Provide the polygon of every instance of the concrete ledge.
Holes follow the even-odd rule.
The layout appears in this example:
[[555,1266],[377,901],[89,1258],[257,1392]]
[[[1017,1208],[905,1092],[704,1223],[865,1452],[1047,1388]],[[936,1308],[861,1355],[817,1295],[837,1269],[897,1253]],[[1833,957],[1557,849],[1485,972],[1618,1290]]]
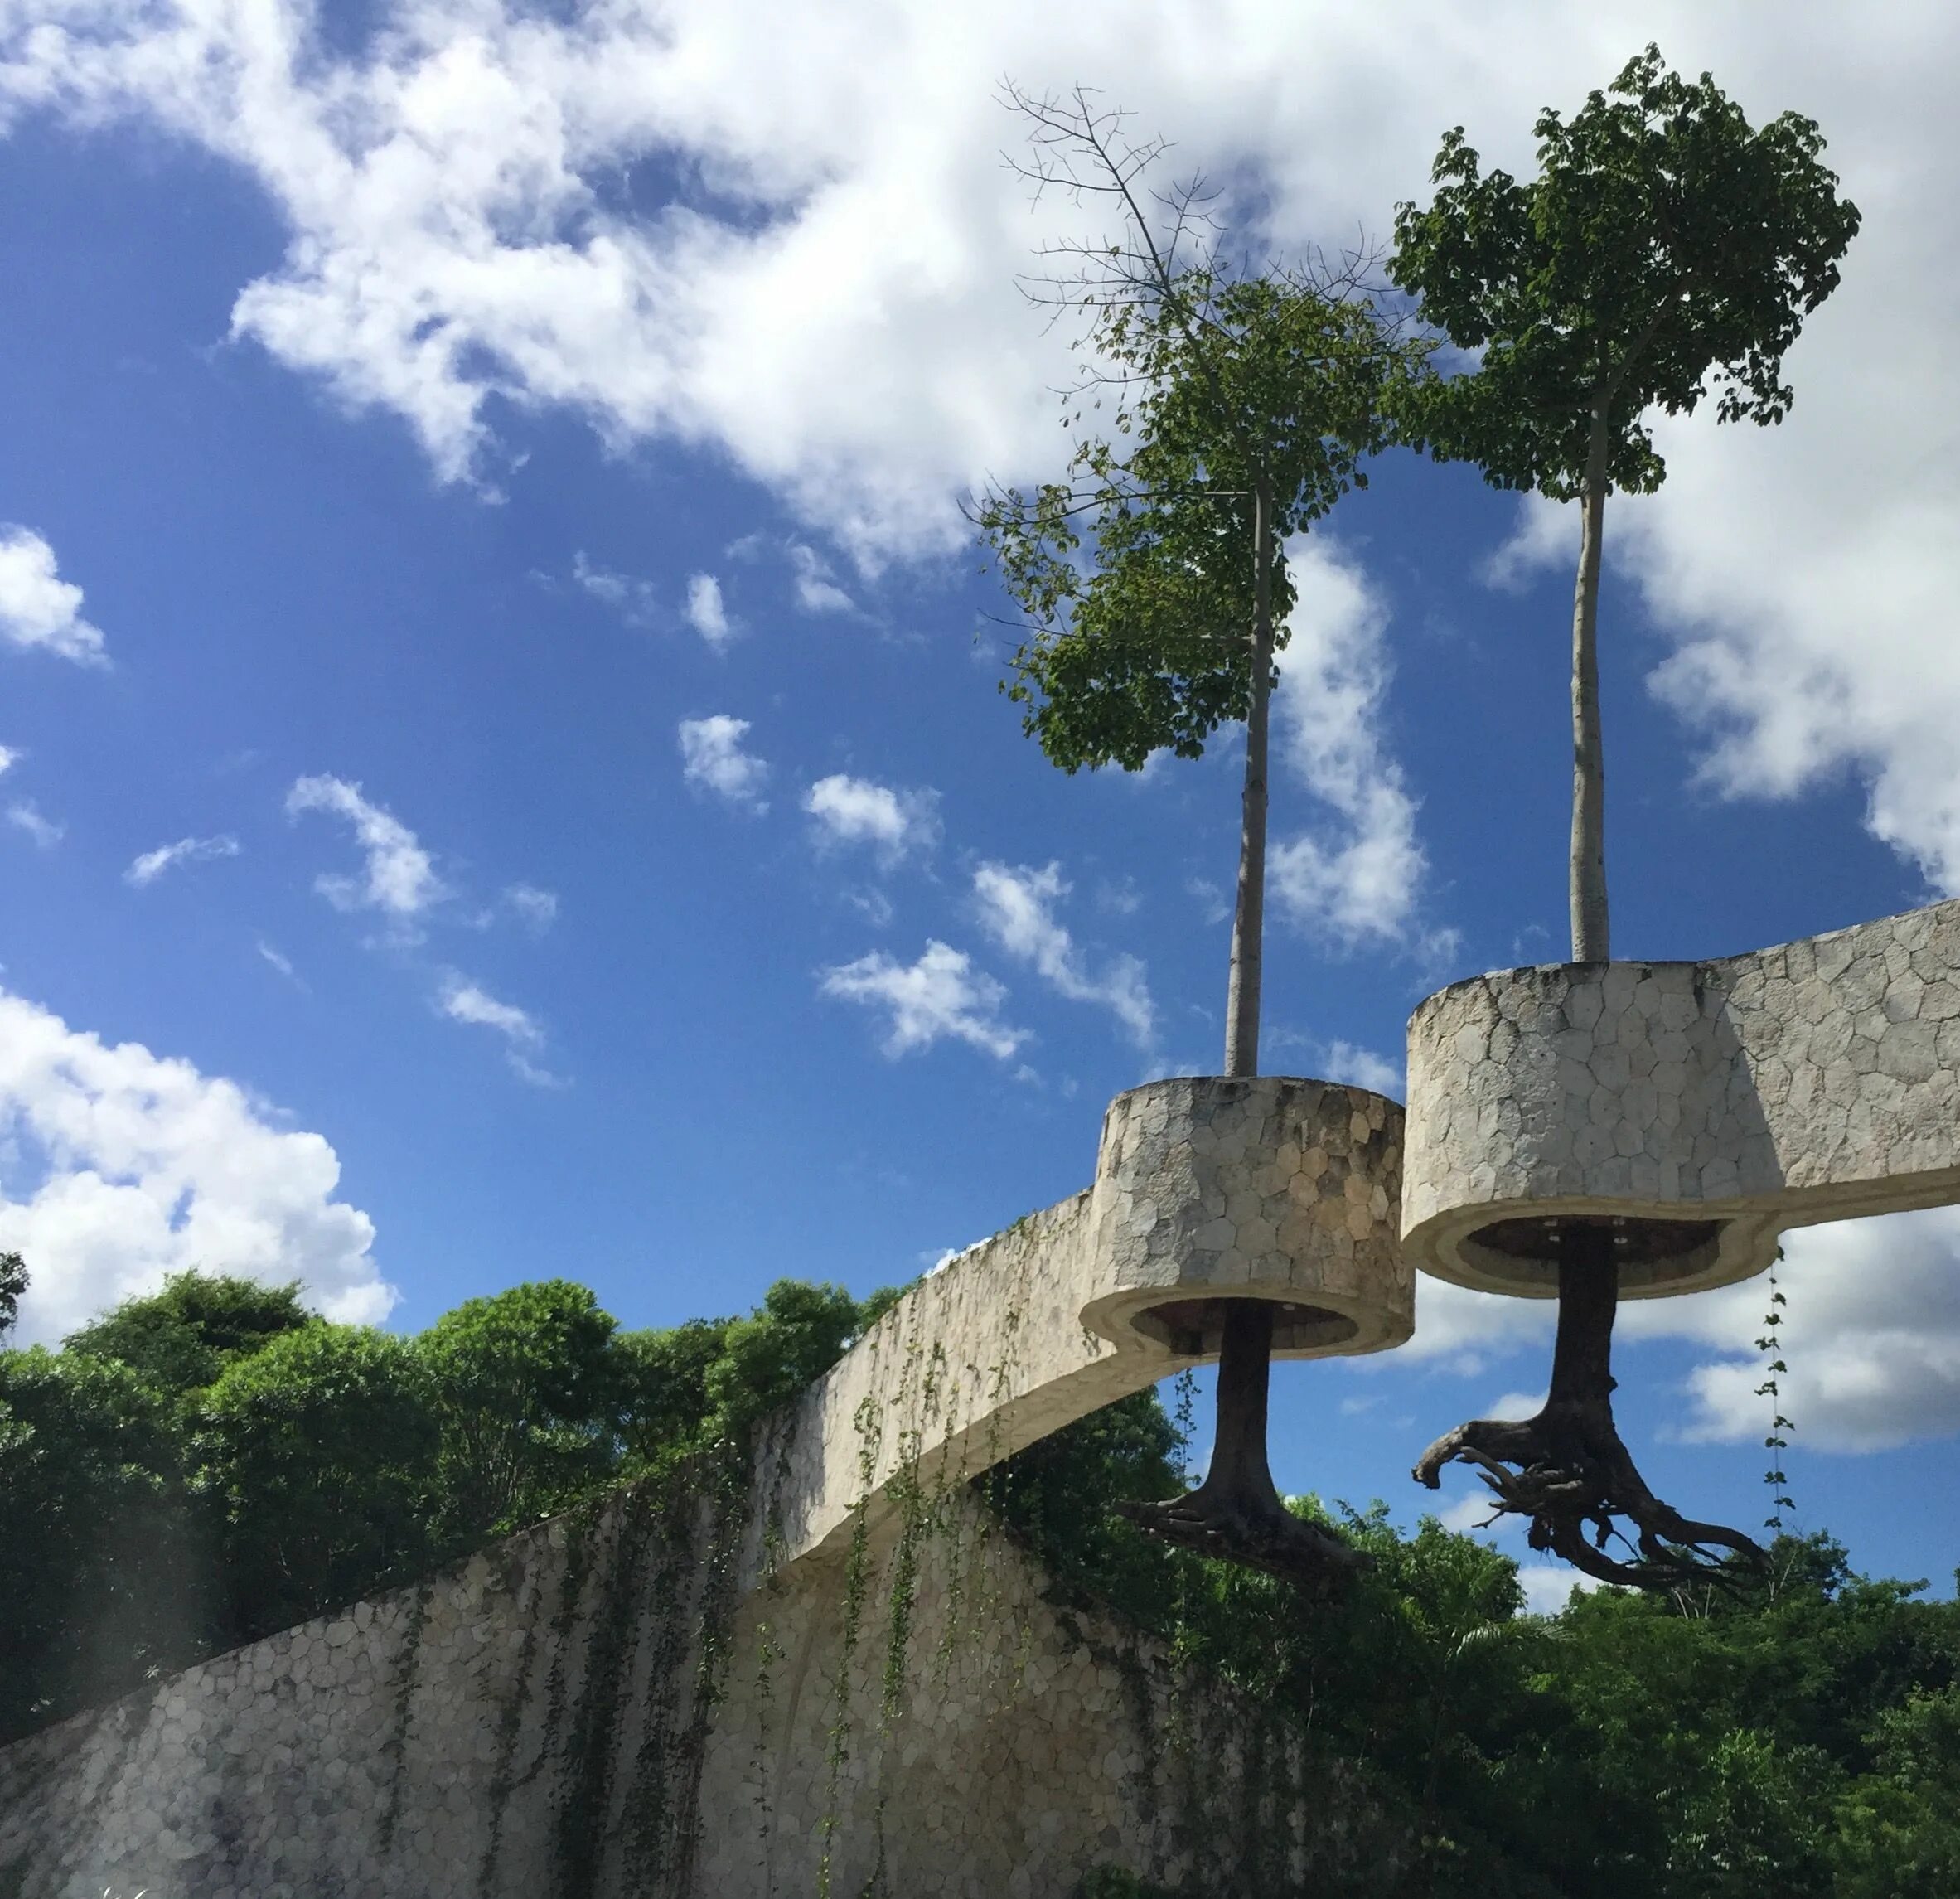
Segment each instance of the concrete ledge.
[[1403,1204],[1403,1248],[1416,1267],[1466,1286],[1540,1297],[1556,1293],[1556,1265],[1532,1245],[1531,1224],[1553,1215],[1600,1214],[1627,1221],[1635,1254],[1621,1274],[1628,1296],[1659,1296],[1730,1283],[1764,1269],[1786,1228],[1960,1200],[1960,900],[1750,954],[1713,961],[1545,966],[1494,973],[1454,985],[1424,1001],[1410,1020],[1408,1151]]
[[894,1508],[894,1482],[936,1487],[962,1481],[1086,1413],[1217,1354],[1219,1299],[1259,1297],[1279,1305],[1278,1349],[1304,1358],[1372,1352],[1401,1344],[1412,1330],[1412,1276],[1396,1246],[1403,1111],[1367,1091],[1314,1081],[1266,1077],[1236,1081],[1178,1077],[1120,1095],[1106,1112],[1094,1186],[968,1250],[917,1286],[782,1419],[763,1455],[759,1522],[746,1559],[750,1574],[847,1549],[861,1502],[876,1518]]

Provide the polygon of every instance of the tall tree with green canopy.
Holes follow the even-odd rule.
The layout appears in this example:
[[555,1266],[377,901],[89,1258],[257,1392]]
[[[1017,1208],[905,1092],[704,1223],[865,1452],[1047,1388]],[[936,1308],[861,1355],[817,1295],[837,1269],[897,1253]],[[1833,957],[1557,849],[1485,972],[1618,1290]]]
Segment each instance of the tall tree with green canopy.
[[376,1329],[315,1321],[281,1333],[253,1354],[235,1359],[196,1403],[191,1449],[196,1485],[221,1515],[223,1566],[235,1639],[253,1639],[424,1572],[438,1556],[438,1428],[426,1375],[410,1344]]
[[[1569,873],[1572,958],[1582,963],[1609,958],[1602,743],[1596,635],[1605,503],[1612,492],[1652,492],[1667,472],[1648,423],[1653,413],[1691,414],[1712,394],[1719,422],[1780,423],[1794,400],[1783,364],[1804,318],[1830,294],[1861,217],[1820,159],[1824,141],[1813,120],[1787,112],[1756,130],[1706,73],[1692,83],[1670,71],[1652,45],[1568,120],[1547,108],[1536,123],[1541,174],[1527,184],[1483,167],[1459,126],[1446,134],[1433,168],[1434,202],[1399,206],[1390,276],[1459,346],[1483,352],[1476,371],[1408,391],[1404,435],[1440,459],[1474,462],[1491,484],[1579,502],[1581,529],[1572,638],[1573,793]],[[1668,1587],[1695,1572],[1714,1549],[1759,1555],[1740,1533],[1684,1519],[1648,1492],[1618,1436],[1610,1411],[1609,1343],[1618,1291],[1613,1237],[1602,1221],[1566,1216],[1545,1244],[1560,1263],[1560,1318],[1549,1400],[1537,1417],[1518,1424],[1480,1420],[1448,1435],[1426,1453],[1416,1474],[1431,1486],[1451,1458],[1475,1461],[1495,1489],[1499,1508],[1532,1518],[1531,1541],[1604,1579]],[[1636,1526],[1639,1553],[1626,1563],[1604,1553],[1619,1514]]]
[[[1119,237],[1062,245],[1047,254],[1060,268],[1029,286],[1034,301],[1081,318],[1086,375],[1064,398],[1066,426],[1107,402],[1111,434],[1080,437],[1065,479],[1033,489],[993,488],[974,512],[1026,629],[1003,690],[1026,709],[1023,727],[1064,772],[1116,765],[1135,772],[1160,750],[1197,758],[1223,724],[1244,721],[1246,745],[1236,903],[1228,966],[1223,1073],[1238,1078],[1258,1073],[1270,695],[1295,597],[1285,547],[1366,478],[1363,461],[1387,441],[1390,389],[1419,378],[1429,346],[1403,337],[1365,293],[1366,257],[1252,269],[1228,257],[1201,180],[1152,195],[1143,182],[1164,144],[1129,141],[1123,120],[1079,86],[1066,100],[1009,90],[1005,101],[1028,122],[1033,157],[1016,166],[1037,189],[1107,205],[1121,221]],[[1283,1510],[1267,1469],[1265,1427],[1272,1319],[1262,1301],[1224,1301],[1217,1446],[1205,1485],[1189,1497],[1135,1506],[1137,1519],[1172,1539],[1297,1574],[1353,1560],[1338,1538]]]
[[443,1533],[459,1544],[516,1529],[571,1504],[605,1481],[615,1454],[615,1440],[607,1427],[614,1375],[608,1349],[616,1325],[589,1289],[562,1279],[525,1283],[489,1296],[469,1300],[443,1315],[414,1343],[441,1432],[439,1480]]
[[167,1276],[160,1291],[128,1299],[68,1336],[64,1349],[82,1357],[111,1359],[129,1366],[154,1388],[179,1399],[214,1383],[230,1364],[259,1351],[277,1337],[312,1323],[316,1317],[301,1304],[298,1281],[271,1286],[243,1276],[204,1274],[193,1269]]

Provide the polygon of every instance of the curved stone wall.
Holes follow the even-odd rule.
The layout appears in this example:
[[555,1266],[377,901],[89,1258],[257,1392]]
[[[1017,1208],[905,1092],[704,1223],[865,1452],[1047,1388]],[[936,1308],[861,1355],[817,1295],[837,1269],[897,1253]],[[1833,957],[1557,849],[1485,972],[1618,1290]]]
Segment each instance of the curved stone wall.
[[900,1472],[930,1484],[973,1475],[1074,1420],[1218,1352],[1221,1299],[1255,1297],[1277,1304],[1276,1349],[1294,1358],[1373,1352],[1402,1343],[1413,1330],[1412,1276],[1397,1247],[1403,1111],[1369,1091],[1293,1078],[1169,1078],[1120,1095],[1106,1112],[1093,1188],[1024,1220],[956,1257],[914,1288],[782,1419],[764,1461],[767,1517],[751,1537],[750,1571],[843,1546],[861,1502],[878,1514]]
[[1947,1203],[1960,1199],[1960,902],[1952,902],[1759,952],[1705,962],[1548,966],[1497,972],[1452,986],[1423,1003],[1410,1020],[1408,1149],[1403,1200],[1403,1247],[1415,1267],[1471,1287],[1542,1296],[1556,1291],[1556,1267],[1531,1235],[1551,1215],[1593,1214],[1626,1223],[1625,1293],[1649,1296],[1727,1283],[1760,1271],[1773,1258],[1777,1234],[1789,1226]]
[[1241,1081],[1195,1078],[1154,1084],[1118,1097],[1106,1114],[1088,1222],[1099,1276],[1110,1287],[1084,1306],[1084,1323],[1119,1345],[1138,1335],[1191,1356],[1213,1356],[1219,1348],[1219,1320],[1206,1307],[1221,1298],[1261,1297],[1276,1303],[1275,1352],[1301,1358],[1377,1351],[1403,1342],[1411,1329],[1412,1274],[1401,1258],[1397,1232],[1404,1117],[1397,1104],[1366,1091],[1311,1080],[1264,1077]]

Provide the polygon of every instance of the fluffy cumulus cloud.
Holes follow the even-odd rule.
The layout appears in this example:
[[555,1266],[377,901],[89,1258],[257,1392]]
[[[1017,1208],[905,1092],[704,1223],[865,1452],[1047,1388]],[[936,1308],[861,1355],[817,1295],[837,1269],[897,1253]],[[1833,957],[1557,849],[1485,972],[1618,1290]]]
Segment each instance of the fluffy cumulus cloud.
[[940,841],[939,794],[931,788],[909,789],[894,787],[844,774],[834,774],[815,782],[801,801],[821,845],[868,845],[888,869],[908,855],[929,854]]
[[399,924],[410,924],[448,894],[429,852],[422,846],[415,833],[387,811],[365,797],[360,786],[333,776],[304,777],[295,782],[285,802],[289,816],[317,811],[345,819],[364,855],[363,872],[358,876],[326,873],[317,878],[315,888],[336,908],[343,910],[375,909]]
[[189,836],[137,856],[124,872],[124,881],[138,889],[150,884],[175,866],[184,864],[236,856],[241,849],[236,838],[227,834],[201,838]]
[[445,974],[437,993],[438,1011],[451,1020],[488,1029],[501,1039],[507,1063],[520,1078],[537,1087],[562,1086],[562,1079],[542,1066],[537,1058],[545,1048],[544,1029],[526,1010],[494,997],[478,984],[452,971]]
[[336,1320],[378,1321],[395,1301],[370,1253],[374,1228],[365,1214],[336,1197],[341,1169],[332,1148],[318,1134],[288,1130],[239,1085],[132,1043],[109,1045],[29,1001],[0,991],[0,1247],[22,1252],[33,1276],[21,1320],[23,1340],[53,1340],[115,1301],[154,1289],[167,1272],[193,1267],[273,1281],[299,1277],[311,1301]]
[[684,614],[690,626],[712,647],[719,648],[726,645],[738,630],[728,613],[719,579],[710,573],[697,573],[689,578]]
[[[1943,315],[1960,294],[1960,218],[1941,143],[1960,17],[1929,0],[1809,8],[1787,31],[1764,35],[1747,12],[1655,0],[1559,10],[1508,0],[1471,11],[1438,0],[1393,10],[1250,0],[1220,32],[1196,7],[1137,17],[1115,0],[1061,9],[1020,0],[981,10],[854,7],[791,20],[767,0],[639,0],[561,12],[497,0],[398,0],[359,48],[327,46],[298,0],[240,7],[45,0],[0,16],[0,110],[87,125],[140,117],[224,156],[257,182],[290,236],[283,259],[237,294],[232,328],[351,402],[398,413],[446,477],[492,479],[508,460],[489,432],[493,400],[583,414],[610,443],[655,438],[713,448],[868,562],[958,541],[957,492],[971,483],[1049,471],[1063,332],[1043,337],[1013,281],[1044,236],[1083,232],[1082,211],[1057,201],[1034,209],[998,158],[1017,133],[990,96],[997,74],[1039,89],[1087,79],[1217,177],[1241,177],[1280,245],[1386,229],[1396,200],[1422,197],[1439,133],[1460,122],[1489,162],[1529,174],[1533,115],[1548,101],[1570,109],[1650,37],[1685,71],[1711,68],[1759,120],[1790,106],[1815,115],[1865,221],[1838,293],[1809,323],[1789,363],[1798,406],[1781,429],[1718,429],[1706,413],[1661,428],[1672,476],[1659,496],[1614,507],[1609,539],[1675,647],[1659,685],[1706,733],[1711,781],[1735,793],[1780,796],[1848,767],[1870,784],[1870,824],[1943,889],[1960,889],[1960,647],[1931,636],[1960,590],[1960,470],[1944,439],[1960,383]],[[1296,854],[1299,900],[1350,922],[1381,918],[1399,886],[1394,788],[1377,782],[1352,817],[1370,850],[1338,865]],[[664,204],[628,199],[617,181],[647,157],[678,182]],[[806,607],[847,603],[810,549],[795,576]],[[1499,562],[1512,579],[1529,567],[1529,546]],[[7,570],[48,581],[37,554]]]
[[1279,907],[1296,921],[1346,944],[1401,942],[1413,930],[1426,861],[1416,833],[1416,802],[1382,736],[1382,710],[1388,683],[1386,607],[1357,564],[1322,536],[1297,541],[1288,553],[1298,591],[1274,706],[1278,752],[1333,821],[1275,842],[1269,856],[1269,877]]
[[1092,973],[1069,930],[1054,915],[1054,906],[1071,892],[1056,863],[1040,869],[991,862],[981,865],[974,875],[974,896],[980,922],[989,937],[1006,953],[1030,966],[1062,996],[1109,1008],[1140,1048],[1149,1049],[1154,1040],[1155,1012],[1141,961],[1126,954],[1111,958],[1100,971]]
[[[1798,1421],[1803,1444],[1810,1448],[1857,1452],[1960,1433],[1960,1209],[1947,1209],[1796,1230],[1785,1237],[1786,1263],[1779,1271],[1788,1302],[1781,1335],[1788,1374],[1782,1379],[1783,1409]],[[1683,1427],[1690,1438],[1735,1442],[1760,1439],[1767,1426],[1767,1401],[1754,1393],[1763,1379],[1760,1355],[1752,1349],[1765,1310],[1766,1284],[1759,1279],[1698,1299],[1643,1302],[1628,1310],[1623,1328],[1632,1336],[1664,1331],[1709,1346],[1719,1354],[1694,1371],[1690,1387],[1695,1408]]]
[[680,721],[678,739],[686,781],[736,806],[759,814],[768,808],[763,793],[770,772],[767,762],[744,749],[742,743],[750,729],[749,723],[727,715]]
[[0,641],[22,649],[41,649],[83,664],[101,664],[106,660],[105,644],[101,631],[82,617],[83,589],[60,578],[55,551],[42,535],[19,526],[0,526]]
[[968,955],[936,940],[929,940],[921,957],[908,966],[879,952],[821,972],[820,985],[824,995],[876,1009],[886,1016],[885,1053],[894,1058],[947,1039],[957,1040],[1002,1060],[1012,1057],[1030,1038],[1027,1031],[1004,1024],[999,1014],[1007,993],[998,981],[975,966]]
[[1403,1065],[1368,1049],[1341,1039],[1327,1044],[1322,1055],[1321,1072],[1326,1078],[1356,1086],[1400,1100],[1406,1087]]

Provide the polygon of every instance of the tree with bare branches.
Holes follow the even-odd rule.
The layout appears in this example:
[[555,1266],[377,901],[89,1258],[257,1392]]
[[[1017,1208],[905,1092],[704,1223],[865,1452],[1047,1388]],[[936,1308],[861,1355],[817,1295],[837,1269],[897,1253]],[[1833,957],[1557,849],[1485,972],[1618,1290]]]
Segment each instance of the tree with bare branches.
[[[1295,598],[1285,547],[1367,478],[1364,461],[1387,442],[1391,390],[1421,377],[1430,345],[1403,333],[1368,293],[1367,252],[1291,265],[1230,257],[1215,198],[1200,177],[1159,191],[1146,182],[1165,143],[1129,139],[1124,118],[1080,86],[1062,99],[1008,89],[1004,101],[1028,123],[1030,156],[1009,161],[1036,190],[1108,208],[1118,235],[1056,245],[1024,288],[1059,320],[1079,319],[1083,375],[1063,394],[1064,422],[1079,438],[1063,479],[1033,489],[992,488],[972,511],[1023,618],[1024,637],[1002,689],[1025,710],[1024,728],[1061,768],[1140,768],[1159,750],[1196,758],[1222,724],[1244,721],[1246,745],[1236,900],[1228,966],[1223,1073],[1232,1078],[1258,1073],[1270,695]],[[1134,1506],[1130,1514],[1160,1535],[1285,1572],[1321,1574],[1353,1556],[1336,1538],[1285,1511],[1269,1475],[1265,1422],[1272,1329],[1270,1306],[1227,1301],[1219,1383],[1217,1447],[1203,1487],[1170,1504]]]

